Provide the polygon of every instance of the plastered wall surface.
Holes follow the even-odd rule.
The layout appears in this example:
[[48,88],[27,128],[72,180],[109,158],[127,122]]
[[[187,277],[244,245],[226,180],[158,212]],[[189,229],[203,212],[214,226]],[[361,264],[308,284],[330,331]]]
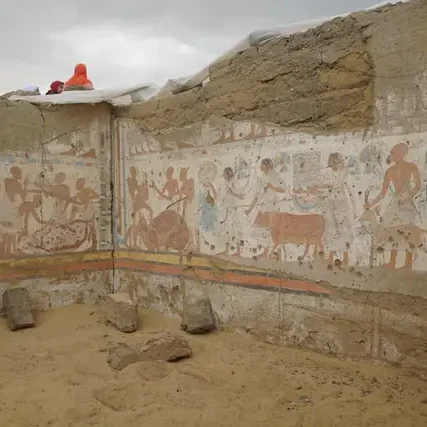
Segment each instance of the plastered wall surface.
[[[118,282],[121,289],[129,290],[141,304],[171,315],[179,315],[184,292],[206,292],[213,301],[219,322],[229,327],[246,329],[259,337],[276,342],[289,342],[328,352],[373,357],[410,365],[425,364],[407,353],[412,346],[423,346],[422,337],[425,330],[427,235],[425,158],[427,146],[425,133],[380,136],[374,132],[358,132],[316,136],[289,131],[267,125],[229,122],[229,133],[237,140],[218,143],[224,134],[208,124],[202,124],[199,146],[164,152],[158,151],[152,134],[134,139],[138,132],[128,120],[117,122],[121,152],[121,186],[116,187],[118,200],[116,267],[121,270]],[[134,138],[129,148],[127,138]]]
[[426,34],[427,3],[420,0],[328,22],[315,29],[254,48],[215,66],[206,87],[114,110],[106,104],[37,107],[21,102],[0,101],[0,122],[9,123],[0,130],[0,289],[21,284],[29,288],[35,308],[44,309],[74,302],[96,302],[113,289],[128,291],[139,304],[179,317],[184,296],[189,293],[207,293],[220,326],[253,334],[260,339],[276,343],[290,343],[329,353],[372,358],[419,368],[427,367],[426,324],[427,197]]
[[[120,222],[123,230],[121,242],[123,248],[137,248],[142,245],[154,250],[191,250],[208,255],[221,255],[250,260],[275,259],[300,264],[322,258],[330,265],[351,266],[368,270],[377,266],[392,270],[402,268],[421,271],[426,269],[426,181],[425,170],[427,133],[381,136],[361,132],[315,137],[302,133],[286,132],[249,123],[233,123],[230,127],[232,134],[241,136],[237,141],[216,145],[215,129],[206,128],[206,137],[199,148],[188,148],[173,152],[146,154],[130,154],[123,161],[123,187],[118,199],[122,202]],[[162,225],[180,223],[180,227],[169,241],[142,231],[154,221]],[[258,132],[264,132],[264,136],[252,137]]]
[[114,162],[115,166],[115,261],[118,288],[129,290],[140,303],[178,317],[186,291],[208,293],[221,326],[247,331],[268,341],[292,343],[326,352],[367,357],[425,368],[426,296],[426,145],[425,65],[427,54],[425,45],[427,4],[420,0],[332,21],[315,29],[245,52],[211,70],[211,81],[204,87],[170,97],[116,109]]
[[[88,267],[101,263],[112,268],[112,255],[105,256],[105,251],[111,251],[110,138],[110,109],[106,106],[36,107],[26,103],[2,101],[0,105],[0,118],[7,124],[0,133],[0,263],[2,288],[19,283],[27,283],[34,296],[35,305],[46,306],[39,301],[43,293],[49,293],[55,281],[57,287],[71,290],[61,292],[65,300],[70,300],[82,283],[82,278],[78,275]],[[97,275],[91,285],[97,294],[104,292],[112,285]],[[20,282],[29,278],[36,278],[37,286],[32,286],[31,281]]]

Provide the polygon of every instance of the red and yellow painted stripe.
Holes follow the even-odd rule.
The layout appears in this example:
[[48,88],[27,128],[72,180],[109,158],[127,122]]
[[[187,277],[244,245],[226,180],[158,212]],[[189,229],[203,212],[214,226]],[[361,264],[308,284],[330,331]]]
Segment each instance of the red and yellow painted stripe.
[[173,253],[151,253],[140,251],[115,251],[113,260],[113,253],[106,251],[101,252],[74,253],[35,257],[29,257],[4,260],[0,260],[0,281],[10,281],[41,277],[55,277],[84,272],[108,270],[113,268],[137,271],[160,275],[170,275],[188,278],[260,289],[330,295],[331,291],[325,287],[309,281],[281,276],[278,272],[247,265],[241,265],[220,259],[202,256],[183,257]]

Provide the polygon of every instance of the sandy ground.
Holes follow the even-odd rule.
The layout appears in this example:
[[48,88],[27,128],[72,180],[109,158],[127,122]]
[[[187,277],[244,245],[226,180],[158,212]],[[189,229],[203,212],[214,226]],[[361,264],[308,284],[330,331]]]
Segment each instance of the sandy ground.
[[[101,426],[105,427],[162,426],[240,427],[261,426],[299,427],[368,426],[406,427],[427,425],[427,382],[418,376],[401,370],[336,359],[303,351],[257,343],[249,338],[222,332],[209,335],[189,338],[194,351],[193,357],[176,363],[158,362],[145,362],[132,365],[120,372],[114,372],[106,363],[106,350],[111,342],[139,342],[144,332],[124,335],[99,322],[94,308],[82,305],[75,305],[40,314],[37,328],[16,332],[8,332],[5,319],[0,319],[0,426],[16,427],[49,426]],[[179,329],[177,321],[161,317],[153,313],[142,312],[141,317],[145,332]]]

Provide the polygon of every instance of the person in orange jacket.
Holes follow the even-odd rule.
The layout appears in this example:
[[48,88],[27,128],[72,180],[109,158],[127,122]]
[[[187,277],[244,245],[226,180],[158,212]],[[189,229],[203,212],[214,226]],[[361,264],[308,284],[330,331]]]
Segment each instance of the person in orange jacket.
[[87,70],[85,64],[80,63],[75,66],[74,75],[70,79],[65,82],[64,87],[64,91],[75,90],[94,90],[93,85],[91,81],[87,77]]

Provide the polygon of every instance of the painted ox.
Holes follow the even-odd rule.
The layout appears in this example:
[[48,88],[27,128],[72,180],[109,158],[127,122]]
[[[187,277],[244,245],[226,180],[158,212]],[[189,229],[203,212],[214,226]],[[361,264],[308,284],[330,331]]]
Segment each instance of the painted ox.
[[141,239],[146,248],[151,251],[167,251],[172,250],[180,252],[188,248],[190,237],[189,229],[184,219],[177,212],[170,210],[165,210],[155,217],[149,225],[146,220],[142,215],[136,225],[130,226],[126,234],[126,247],[131,248],[139,248],[138,241]]
[[269,229],[273,243],[272,254],[282,247],[286,259],[286,244],[305,245],[305,250],[300,260],[303,260],[308,253],[311,246],[314,247],[314,251],[315,255],[323,252],[324,250],[322,241],[324,232],[324,220],[322,216],[318,214],[294,214],[275,212],[266,213],[259,213],[256,221],[257,226]]

